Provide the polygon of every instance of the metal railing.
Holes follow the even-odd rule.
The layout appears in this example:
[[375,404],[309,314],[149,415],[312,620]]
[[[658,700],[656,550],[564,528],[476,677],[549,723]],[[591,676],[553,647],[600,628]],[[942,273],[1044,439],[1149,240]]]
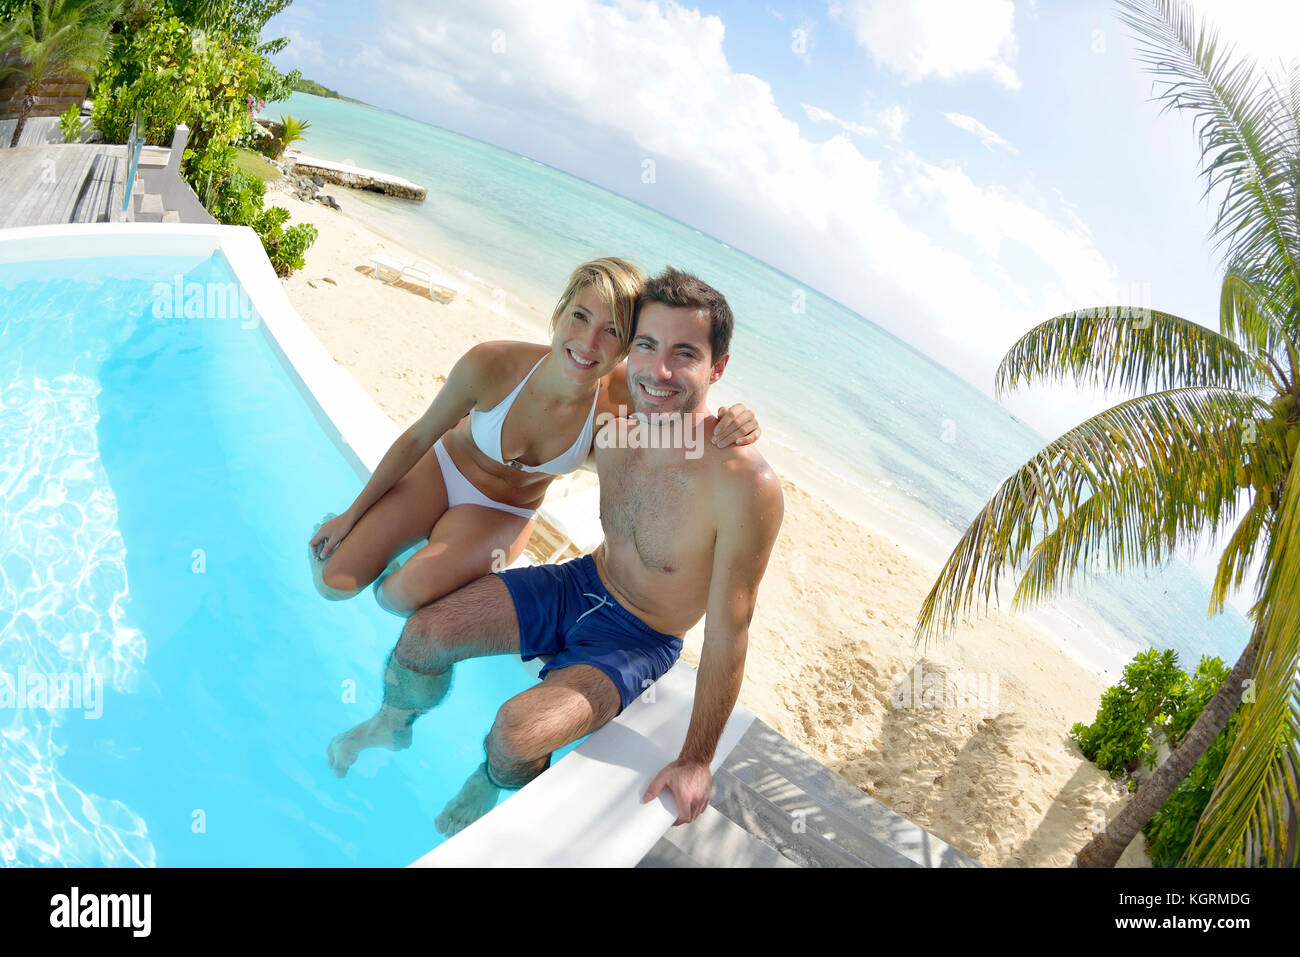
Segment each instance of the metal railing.
[[125,214],[130,204],[138,163],[145,140],[144,136],[138,133],[140,115],[138,111],[134,116],[127,142],[128,158],[127,176],[125,186],[122,213]]

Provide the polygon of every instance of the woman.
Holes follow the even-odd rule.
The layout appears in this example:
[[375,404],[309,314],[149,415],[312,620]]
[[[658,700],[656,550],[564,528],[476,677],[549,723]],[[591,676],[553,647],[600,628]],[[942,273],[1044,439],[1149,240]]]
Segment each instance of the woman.
[[[574,271],[551,319],[551,346],[498,340],[474,346],[456,363],[430,408],[394,442],[351,507],[339,517],[327,516],[310,541],[310,556],[318,590],[329,599],[349,599],[373,582],[380,607],[403,616],[520,557],[535,524],[535,512],[555,476],[577,470],[589,457],[597,414],[632,408],[623,359],[630,348],[636,304],[645,280],[641,271],[619,258],[605,258],[582,264]],[[738,405],[724,412],[713,437],[720,446],[752,443],[760,434],[751,412]],[[399,567],[394,558],[426,539],[427,544]]]

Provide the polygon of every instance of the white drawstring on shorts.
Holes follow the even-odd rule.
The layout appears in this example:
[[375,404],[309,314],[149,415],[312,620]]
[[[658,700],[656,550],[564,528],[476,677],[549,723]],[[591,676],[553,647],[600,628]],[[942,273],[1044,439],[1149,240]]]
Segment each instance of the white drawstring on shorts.
[[587,597],[600,600],[599,604],[585,612],[575,620],[575,624],[591,613],[598,610],[610,601],[608,596],[597,595],[592,593],[584,593],[584,597]]

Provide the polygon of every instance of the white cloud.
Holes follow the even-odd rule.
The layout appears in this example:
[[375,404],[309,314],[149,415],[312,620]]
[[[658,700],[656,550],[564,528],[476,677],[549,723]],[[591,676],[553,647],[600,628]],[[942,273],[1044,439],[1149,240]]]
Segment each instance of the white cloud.
[[947,111],[944,116],[951,124],[976,136],[985,147],[991,149],[996,146],[1006,150],[1013,155],[1018,155],[1019,149],[976,119],[966,115]]
[[1013,65],[1018,49],[1014,32],[1014,5],[1012,0],[837,0],[830,5],[831,18],[849,25],[854,30],[858,43],[866,49],[875,63],[901,75],[909,83],[933,77],[946,81],[969,75],[988,74],[1001,85],[1017,91],[1021,85]]
[[815,122],[822,122],[834,124],[849,132],[865,136],[876,135],[876,130],[863,124],[842,119],[828,111],[818,107],[807,104],[802,104],[803,109],[809,118]]
[[877,112],[875,117],[876,121],[891,139],[901,139],[903,129],[910,115],[898,105],[893,105]]
[[319,65],[324,62],[321,46],[318,40],[304,36],[300,31],[292,27],[282,34],[289,38],[290,42],[285,49],[295,60],[300,65]]
[[983,253],[995,262],[1002,259],[1006,242],[1018,243],[1023,251],[1038,259],[1052,278],[1040,285],[1039,304],[1050,314],[1080,305],[1109,303],[1113,294],[1112,267],[1094,246],[1086,227],[1068,215],[1065,224],[1046,210],[1046,203],[1017,198],[999,187],[980,187],[956,163],[946,162],[936,166],[914,157],[908,157],[915,165],[914,180],[919,190],[931,196],[955,230],[974,239]]

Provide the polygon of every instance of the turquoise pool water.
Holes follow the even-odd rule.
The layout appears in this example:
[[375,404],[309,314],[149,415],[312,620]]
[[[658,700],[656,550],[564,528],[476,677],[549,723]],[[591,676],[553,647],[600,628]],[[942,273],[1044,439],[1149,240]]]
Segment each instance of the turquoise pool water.
[[325,511],[344,508],[360,488],[357,478],[322,429],[251,313],[169,318],[153,305],[158,282],[237,288],[230,266],[219,253],[209,258],[107,258],[0,264],[0,668],[18,694],[0,699],[0,861],[22,865],[405,865],[442,841],[432,821],[483,757],[481,743],[501,702],[534,682],[514,657],[463,662],[445,704],[421,720],[410,751],[364,753],[342,781],[326,765],[326,747],[333,736],[374,712],[381,698],[383,661],[402,623],[378,609],[368,592],[350,602],[326,603],[311,586],[304,549],[312,524]]

